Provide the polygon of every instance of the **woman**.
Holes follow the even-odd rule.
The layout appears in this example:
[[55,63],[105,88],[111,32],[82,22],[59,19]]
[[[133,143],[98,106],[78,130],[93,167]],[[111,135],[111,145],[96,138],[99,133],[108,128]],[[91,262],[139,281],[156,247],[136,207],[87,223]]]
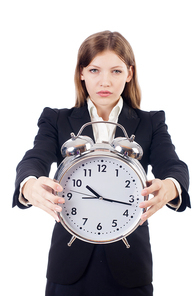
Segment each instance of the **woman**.
[[[39,130],[35,139],[34,148],[27,152],[17,168],[16,188],[14,196],[13,206],[17,205],[24,209],[31,205],[37,206],[47,212],[59,222],[57,214],[62,209],[56,203],[63,204],[65,199],[52,195],[52,191],[62,191],[62,187],[48,177],[51,165],[54,161],[59,165],[62,160],[60,149],[63,143],[70,138],[70,132],[77,133],[81,126],[88,121],[100,120],[118,122],[124,126],[129,135],[135,134],[136,140],[142,147],[144,152],[141,163],[147,173],[149,163],[156,178],[148,183],[148,187],[141,192],[143,196],[153,194],[153,198],[140,204],[140,208],[149,208],[141,217],[141,225],[127,239],[132,248],[126,249],[122,242],[105,245],[95,245],[76,240],[71,247],[66,246],[72,236],[57,222],[54,229],[48,263],[46,295],[124,295],[137,296],[142,295],[149,296],[153,294],[152,281],[152,258],[149,237],[147,219],[166,204],[171,208],[181,212],[190,206],[188,191],[189,176],[186,164],[180,161],[171,142],[165,122],[164,112],[145,112],[140,110],[141,95],[137,79],[137,72],[134,55],[131,46],[123,36],[116,32],[104,31],[91,36],[84,41],[79,50],[75,74],[76,96],[76,104],[74,108],[61,110],[45,108],[38,122]],[[111,141],[114,137],[119,136],[119,131],[112,126],[101,124],[86,128],[86,134],[99,142],[106,140]]]

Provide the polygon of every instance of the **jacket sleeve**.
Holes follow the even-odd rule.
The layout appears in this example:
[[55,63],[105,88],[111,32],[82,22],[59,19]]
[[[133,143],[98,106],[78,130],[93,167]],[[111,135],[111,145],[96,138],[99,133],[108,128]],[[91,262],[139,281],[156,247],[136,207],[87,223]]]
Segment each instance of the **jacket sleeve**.
[[167,130],[167,126],[165,123],[165,113],[162,111],[156,112],[152,111],[150,114],[152,122],[152,138],[150,150],[149,162],[152,167],[152,171],[155,177],[163,180],[170,177],[176,179],[180,183],[182,191],[182,203],[178,210],[179,212],[184,211],[186,207],[190,207],[190,200],[188,192],[189,182],[189,174],[187,165],[179,159],[175,151],[175,147],[172,143],[171,138]]
[[23,158],[17,167],[16,172],[15,190],[13,198],[13,207],[17,205],[18,207],[24,209],[28,207],[22,205],[19,201],[19,194],[20,184],[23,180],[29,176],[34,176],[38,178],[41,176],[49,176],[50,168],[52,163],[57,161],[58,145],[58,133],[57,128],[58,110],[56,109],[45,108],[42,113],[38,121],[38,125],[39,129],[34,141],[34,146],[32,150],[27,151]]

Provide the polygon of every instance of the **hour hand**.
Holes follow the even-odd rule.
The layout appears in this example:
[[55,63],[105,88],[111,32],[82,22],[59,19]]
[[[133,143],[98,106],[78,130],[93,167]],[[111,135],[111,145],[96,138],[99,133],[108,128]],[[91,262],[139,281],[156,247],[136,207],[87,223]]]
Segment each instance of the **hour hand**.
[[87,184],[86,188],[98,198],[102,197],[89,186]]

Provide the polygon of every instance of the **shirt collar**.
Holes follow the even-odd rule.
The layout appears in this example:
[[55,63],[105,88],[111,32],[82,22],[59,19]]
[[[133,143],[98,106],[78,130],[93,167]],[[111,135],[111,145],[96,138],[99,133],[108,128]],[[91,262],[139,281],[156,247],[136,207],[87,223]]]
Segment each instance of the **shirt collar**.
[[[121,96],[118,102],[114,107],[111,112],[109,116],[109,121],[113,121],[116,117],[117,119],[122,109],[123,105],[123,100]],[[97,110],[94,104],[88,96],[87,101],[88,110],[91,118],[92,119],[96,119],[96,121],[99,117],[100,118],[97,113]]]

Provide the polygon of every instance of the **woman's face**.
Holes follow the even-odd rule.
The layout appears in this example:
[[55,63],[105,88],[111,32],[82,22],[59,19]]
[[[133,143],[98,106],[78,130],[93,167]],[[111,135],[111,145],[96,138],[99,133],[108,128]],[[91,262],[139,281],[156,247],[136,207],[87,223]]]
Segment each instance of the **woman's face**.
[[87,67],[84,67],[81,71],[81,80],[85,81],[86,88],[88,92],[90,98],[93,102],[97,108],[100,117],[99,110],[101,109],[108,110],[108,112],[111,112],[112,108],[116,105],[124,89],[126,82],[130,82],[132,78],[133,73],[132,68],[128,69],[125,63],[112,51],[104,51],[96,56]]

